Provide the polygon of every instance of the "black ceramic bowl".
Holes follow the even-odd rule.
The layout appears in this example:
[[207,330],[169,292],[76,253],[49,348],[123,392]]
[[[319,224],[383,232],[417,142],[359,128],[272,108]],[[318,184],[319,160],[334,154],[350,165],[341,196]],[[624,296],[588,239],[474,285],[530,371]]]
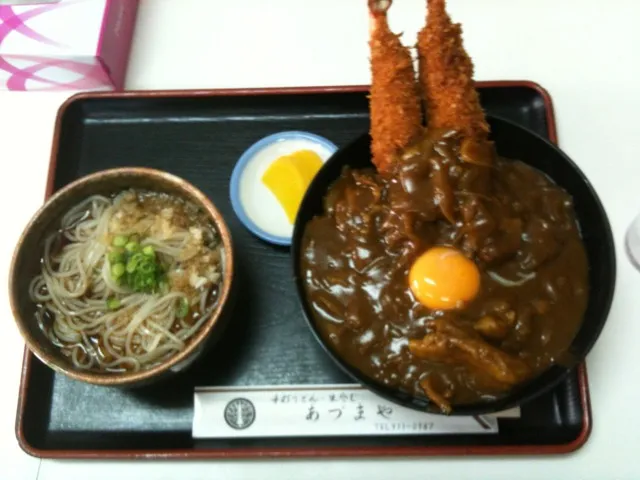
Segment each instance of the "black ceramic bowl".
[[[614,293],[616,270],[613,236],[605,210],[590,183],[574,162],[557,147],[541,137],[511,122],[495,117],[488,117],[492,133],[499,155],[506,158],[518,159],[545,173],[573,196],[575,209],[589,261],[589,299],[583,322],[570,348],[569,356],[576,363],[566,366],[555,365],[529,382],[514,389],[507,395],[495,401],[454,406],[453,415],[475,415],[493,413],[523,404],[548,391],[562,381],[578,363],[584,359],[600,335],[607,318]],[[322,212],[324,197],[332,183],[338,178],[345,165],[355,168],[372,167],[370,151],[370,136],[365,134],[337,152],[327,161],[312,182],[300,206],[293,235],[292,251],[295,281],[305,317],[316,338],[338,365],[354,379],[377,394],[404,406],[432,413],[441,413],[439,409],[427,400],[380,384],[345,362],[340,355],[320,334],[309,306],[300,272],[301,241],[307,222]]]

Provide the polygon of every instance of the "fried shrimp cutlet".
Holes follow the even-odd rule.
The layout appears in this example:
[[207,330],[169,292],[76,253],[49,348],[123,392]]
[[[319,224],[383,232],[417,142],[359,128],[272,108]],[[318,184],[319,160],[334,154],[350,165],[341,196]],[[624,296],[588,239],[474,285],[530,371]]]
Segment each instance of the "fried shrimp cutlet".
[[481,141],[487,138],[489,130],[473,81],[474,67],[470,58],[464,49],[462,38],[462,29],[460,24],[453,24],[445,9],[445,0],[427,0],[427,23],[418,36],[419,78],[429,128],[441,128],[454,129],[462,133],[467,137]]
[[372,81],[370,96],[370,108],[373,163],[381,173],[388,171],[394,161],[396,154],[408,145],[413,138],[421,131],[422,116],[418,86],[416,81],[412,58],[409,49],[403,46],[398,36],[389,29],[386,13],[391,4],[391,0],[369,0],[370,22],[370,42]]

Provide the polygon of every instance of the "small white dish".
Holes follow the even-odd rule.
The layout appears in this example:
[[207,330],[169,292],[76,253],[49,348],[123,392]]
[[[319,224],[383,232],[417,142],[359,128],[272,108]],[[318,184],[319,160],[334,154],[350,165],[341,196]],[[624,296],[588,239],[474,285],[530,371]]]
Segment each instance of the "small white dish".
[[294,226],[290,223],[283,208],[273,194],[262,182],[262,177],[269,166],[280,157],[302,150],[310,150],[316,153],[324,163],[338,148],[335,144],[325,138],[311,133],[299,131],[287,131],[270,135],[258,141],[243,153],[233,170],[230,183],[230,196],[233,209],[240,221],[255,235],[270,243],[286,246],[290,245]]

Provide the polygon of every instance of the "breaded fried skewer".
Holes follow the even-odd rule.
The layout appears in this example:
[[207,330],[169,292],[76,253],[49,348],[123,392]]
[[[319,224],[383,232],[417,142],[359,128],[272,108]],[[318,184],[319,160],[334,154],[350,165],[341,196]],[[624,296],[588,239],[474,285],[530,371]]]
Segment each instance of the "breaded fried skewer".
[[381,173],[387,172],[393,163],[397,153],[408,145],[413,138],[422,130],[422,117],[419,92],[410,51],[401,44],[399,37],[389,29],[386,13],[392,2],[391,0],[369,0],[370,22],[370,42],[372,81],[370,96],[370,105],[372,148],[373,163]]
[[460,24],[453,24],[445,9],[445,0],[427,0],[427,23],[418,36],[419,78],[429,128],[439,128],[454,129],[460,132],[466,137],[481,141],[487,138],[489,130],[473,81],[474,67],[470,58],[464,49],[462,38],[462,29]]

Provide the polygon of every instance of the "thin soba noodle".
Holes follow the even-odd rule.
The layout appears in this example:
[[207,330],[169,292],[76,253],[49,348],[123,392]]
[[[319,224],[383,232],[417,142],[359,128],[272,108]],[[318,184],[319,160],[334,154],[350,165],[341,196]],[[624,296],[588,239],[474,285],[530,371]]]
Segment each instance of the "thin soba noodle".
[[114,198],[95,195],[74,207],[62,218],[60,229],[45,240],[41,274],[34,278],[30,285],[30,296],[38,306],[36,315],[39,325],[54,344],[59,347],[77,368],[91,370],[138,371],[155,365],[185,348],[188,341],[202,325],[216,302],[223,269],[223,257],[217,233],[209,219],[196,206],[169,195],[127,190]]

